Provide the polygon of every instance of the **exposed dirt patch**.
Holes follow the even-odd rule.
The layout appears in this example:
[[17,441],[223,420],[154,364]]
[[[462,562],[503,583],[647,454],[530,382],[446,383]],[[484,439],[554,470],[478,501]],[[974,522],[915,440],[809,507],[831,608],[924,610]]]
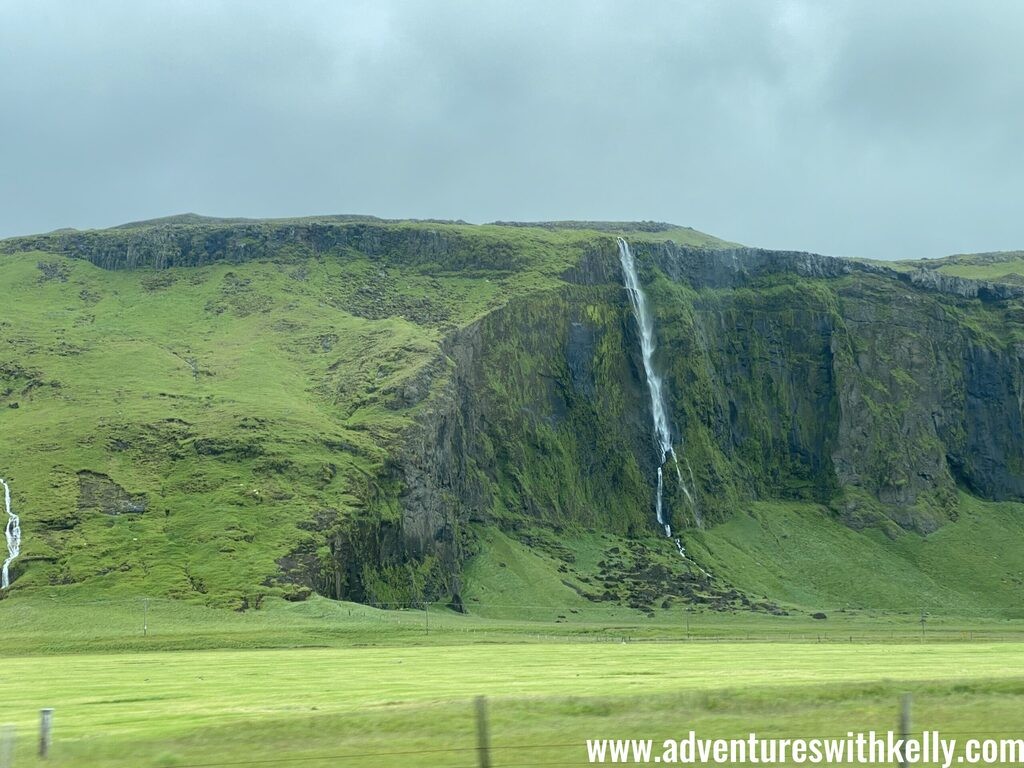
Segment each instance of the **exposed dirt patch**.
[[78,505],[80,510],[98,510],[108,515],[137,514],[144,513],[148,507],[147,495],[140,493],[131,493],[115,482],[107,475],[86,470],[77,472],[79,487],[79,498]]

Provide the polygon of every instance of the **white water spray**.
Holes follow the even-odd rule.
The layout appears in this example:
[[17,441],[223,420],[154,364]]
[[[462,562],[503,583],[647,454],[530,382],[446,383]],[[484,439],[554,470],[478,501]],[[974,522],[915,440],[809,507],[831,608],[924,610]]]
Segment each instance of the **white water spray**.
[[[679,486],[694,510],[696,521],[701,523],[690,491],[683,479],[678,459],[672,444],[662,380],[655,370],[653,359],[655,347],[653,318],[648,308],[645,295],[641,287],[634,257],[628,244],[623,238],[618,238],[618,246],[624,282],[640,333],[642,360],[650,398],[654,435],[658,450],[656,513],[658,523],[662,526],[667,537],[672,537],[671,525],[664,519],[663,492],[663,465],[671,457]],[[675,541],[681,554],[686,557],[681,542],[677,537]],[[692,470],[687,466],[692,479]]]
[[9,589],[9,566],[20,553],[21,541],[20,518],[12,512],[9,485],[1,478],[0,483],[4,490],[4,498],[7,521],[5,529],[5,534],[8,556],[2,565],[2,581],[0,581],[0,588]]

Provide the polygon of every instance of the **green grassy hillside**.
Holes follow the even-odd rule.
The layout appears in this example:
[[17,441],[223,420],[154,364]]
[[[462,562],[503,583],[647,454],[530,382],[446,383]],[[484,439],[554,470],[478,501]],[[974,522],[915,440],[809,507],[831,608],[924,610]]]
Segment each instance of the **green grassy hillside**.
[[[594,229],[373,222],[375,238],[395,234],[447,239],[441,262],[422,252],[369,254],[344,245],[318,255],[315,245],[274,245],[269,257],[237,263],[193,258],[188,267],[165,266],[159,251],[168,241],[209,244],[228,228],[242,227],[237,248],[255,245],[259,233],[292,226],[327,227],[350,218],[252,222],[185,216],[93,232],[62,231],[50,237],[6,241],[0,264],[5,306],[0,324],[0,453],[26,533],[23,554],[15,564],[17,592],[59,586],[61,594],[164,594],[239,608],[256,607],[265,596],[303,597],[310,588],[292,583],[288,573],[330,558],[325,533],[341,521],[396,516],[393,482],[386,476],[386,464],[428,401],[443,362],[442,341],[449,335],[518,297],[550,291],[596,237]],[[111,270],[140,243],[158,251],[153,266]],[[697,232],[659,226],[657,234],[673,233],[697,245],[717,242]]]
[[693,547],[708,562],[716,563],[721,575],[747,592],[773,595],[787,606],[818,606],[832,616],[836,610],[884,609],[914,614],[999,615],[1016,619],[1024,618],[1024,604],[1019,593],[1024,581],[1024,556],[1019,545],[1024,535],[1024,507],[1015,503],[986,503],[963,494],[957,520],[926,537],[906,533],[893,540],[877,530],[858,532],[832,519],[827,509],[808,504],[758,503],[719,526],[695,536]]
[[[0,242],[0,474],[9,480],[25,536],[0,613],[55,600],[67,606],[136,604],[141,596],[244,611],[323,596],[399,608],[447,604],[478,617],[551,623],[660,622],[683,608],[771,616],[846,609],[1018,618],[1023,562],[1015,555],[1024,495],[1023,308],[1019,296],[907,282],[896,272],[867,264],[746,249],[689,229],[654,223],[461,224],[344,217],[262,221],[209,219],[192,215],[98,231],[66,231]],[[689,554],[684,560],[653,524],[654,463],[648,402],[634,319],[621,289],[615,236],[633,243],[658,326],[656,363],[665,376],[673,433],[694,501],[672,481],[665,501]]]
[[[473,232],[474,243],[486,248],[492,238],[516,243],[516,269],[454,270],[386,263],[351,251],[326,258],[289,252],[269,261],[114,272],[53,252],[23,251],[0,256],[4,304],[0,335],[0,453],[25,530],[25,547],[16,567],[19,589],[61,585],[70,593],[87,580],[86,592],[153,592],[237,607],[256,604],[265,595],[292,594],[294,586],[274,583],[281,558],[296,549],[322,547],[309,531],[357,513],[382,492],[378,477],[392,447],[416,415],[417,405],[403,403],[437,359],[443,336],[525,291],[544,290],[570,262],[568,255],[587,235],[490,229]],[[129,510],[127,499],[140,499],[139,510]],[[386,498],[373,514],[388,514]]]

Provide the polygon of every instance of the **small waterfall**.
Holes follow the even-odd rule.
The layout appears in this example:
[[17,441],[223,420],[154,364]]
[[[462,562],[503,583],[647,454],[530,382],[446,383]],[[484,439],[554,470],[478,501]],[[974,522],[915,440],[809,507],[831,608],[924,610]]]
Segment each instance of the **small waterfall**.
[[[623,238],[618,238],[618,247],[624,282],[640,333],[642,360],[650,398],[654,435],[658,450],[656,513],[658,523],[662,526],[667,537],[672,538],[671,525],[665,520],[663,494],[663,466],[671,456],[679,487],[693,508],[696,520],[701,524],[691,492],[684,481],[678,458],[672,444],[666,403],[664,398],[663,383],[654,366],[655,339],[653,318],[648,308],[645,295],[640,284],[634,257],[628,244]],[[681,541],[676,537],[675,542],[681,555],[686,556]],[[687,462],[687,468],[692,479],[692,471]]]
[[9,566],[20,553],[21,539],[20,518],[11,510],[11,499],[9,485],[1,478],[0,483],[4,490],[4,498],[7,521],[5,529],[5,534],[8,556],[2,565],[2,581],[0,581],[0,588],[6,589],[10,586],[9,575]]

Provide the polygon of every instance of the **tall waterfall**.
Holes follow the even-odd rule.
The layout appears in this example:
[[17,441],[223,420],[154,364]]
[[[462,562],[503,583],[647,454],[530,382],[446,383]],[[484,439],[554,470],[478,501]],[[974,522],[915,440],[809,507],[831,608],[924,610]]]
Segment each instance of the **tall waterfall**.
[[7,589],[9,585],[9,566],[20,553],[21,541],[20,518],[11,510],[11,499],[9,485],[1,478],[0,483],[4,490],[4,498],[7,521],[5,529],[5,534],[8,556],[2,565],[2,581],[0,581],[0,588]]
[[[653,318],[648,308],[645,295],[640,284],[634,257],[628,244],[623,238],[618,238],[618,247],[624,282],[640,333],[642,359],[651,405],[654,435],[658,450],[656,513],[658,523],[662,526],[667,537],[672,537],[672,530],[664,515],[664,483],[663,468],[668,458],[672,458],[674,471],[680,488],[692,506],[693,498],[683,479],[678,459],[672,444],[662,379],[655,370],[653,359],[655,347]],[[677,538],[677,545],[683,554],[682,546]],[[699,518],[695,510],[695,517]]]

